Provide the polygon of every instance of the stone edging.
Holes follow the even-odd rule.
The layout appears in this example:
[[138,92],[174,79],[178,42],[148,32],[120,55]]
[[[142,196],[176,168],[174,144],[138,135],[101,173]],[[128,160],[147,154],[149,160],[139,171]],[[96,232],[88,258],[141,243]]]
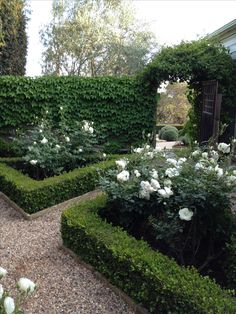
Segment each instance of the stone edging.
[[98,194],[102,193],[102,192],[98,190],[94,190],[94,191],[89,192],[74,198],[68,200],[63,202],[44,209],[37,212],[33,214],[29,214],[27,213],[13,201],[7,196],[4,193],[0,192],[0,198],[2,199],[9,205],[18,212],[27,220],[33,220],[46,214],[53,210],[58,209],[65,209],[72,205],[74,205],[84,200],[91,199],[95,198]]
[[126,303],[130,306],[135,313],[136,314],[149,314],[149,312],[144,308],[139,305],[136,304],[128,295],[118,288],[110,283],[102,274],[95,270],[93,266],[84,262],[85,261],[81,260],[79,256],[74,253],[74,252],[63,245],[61,245],[61,249],[66,253],[70,255],[75,259],[77,263],[81,265],[93,273],[94,276],[109,288],[117,295]]

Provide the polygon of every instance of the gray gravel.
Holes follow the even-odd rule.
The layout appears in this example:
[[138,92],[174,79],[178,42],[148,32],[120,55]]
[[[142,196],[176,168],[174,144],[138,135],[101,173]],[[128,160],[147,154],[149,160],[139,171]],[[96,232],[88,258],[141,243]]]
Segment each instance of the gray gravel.
[[87,313],[91,314],[102,313],[121,313],[134,314],[134,311],[109,288],[103,283],[96,279],[92,272],[76,262],[75,259],[61,249],[60,228],[60,221],[61,209],[55,210],[33,221],[28,221],[24,219],[8,205],[2,200],[0,200],[0,265],[8,270],[8,274],[1,282],[4,286],[12,291],[15,296],[15,284],[20,277],[26,277],[34,281],[38,287],[36,291],[24,304],[25,314],[42,313],[52,314],[65,313]]

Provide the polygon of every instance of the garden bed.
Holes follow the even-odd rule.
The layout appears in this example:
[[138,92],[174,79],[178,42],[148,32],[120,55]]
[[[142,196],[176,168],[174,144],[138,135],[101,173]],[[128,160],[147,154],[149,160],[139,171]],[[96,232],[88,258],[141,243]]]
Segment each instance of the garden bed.
[[63,244],[82,258],[85,262],[90,264],[109,279],[111,283],[122,289],[124,291],[138,303],[145,307],[152,313],[236,313],[236,301],[225,291],[207,277],[201,277],[194,268],[188,269],[178,266],[175,261],[158,252],[154,252],[144,241],[137,240],[130,236],[120,228],[112,226],[103,220],[96,213],[106,206],[106,195],[101,195],[94,200],[88,201],[64,211],[62,215],[61,228]]
[[71,171],[58,176],[51,177],[40,181],[35,180],[27,176],[9,165],[13,162],[19,162],[20,158],[0,158],[0,181],[1,191],[27,213],[32,214],[49,207],[83,194],[93,190],[96,188],[99,176],[100,173],[114,166],[114,159],[101,162]]

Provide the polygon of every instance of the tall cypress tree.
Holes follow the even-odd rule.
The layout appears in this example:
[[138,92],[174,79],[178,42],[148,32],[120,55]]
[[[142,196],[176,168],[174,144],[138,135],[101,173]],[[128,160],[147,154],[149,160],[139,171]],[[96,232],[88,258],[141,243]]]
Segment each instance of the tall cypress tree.
[[0,0],[0,22],[2,33],[2,40],[3,44],[0,47],[0,75],[24,75],[25,71],[27,51],[27,40],[26,27],[27,19],[26,12],[24,8],[24,0]]

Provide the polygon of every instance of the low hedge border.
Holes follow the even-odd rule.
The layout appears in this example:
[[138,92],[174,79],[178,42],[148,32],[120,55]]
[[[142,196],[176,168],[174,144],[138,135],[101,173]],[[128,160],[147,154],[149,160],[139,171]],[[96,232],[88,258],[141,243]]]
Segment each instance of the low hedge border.
[[102,195],[93,200],[87,201],[62,212],[61,229],[63,244],[78,255],[83,261],[90,264],[98,271],[107,277],[111,283],[115,285],[126,293],[139,304],[145,307],[152,313],[195,313],[220,314],[225,313],[230,314],[236,313],[236,301],[228,292],[223,290],[215,283],[207,277],[201,277],[194,268],[188,269],[178,266],[176,262],[160,253],[152,250],[147,243],[141,240],[137,240],[129,235],[119,227],[115,227],[103,220],[98,216],[97,211],[106,206],[106,196]]
[[15,158],[0,158],[0,190],[28,214],[32,214],[49,207],[96,189],[99,175],[99,171],[103,172],[115,165],[115,160],[118,156],[113,155],[111,160],[101,162],[81,168],[72,171],[61,175],[48,178],[41,181],[37,181],[23,174],[19,171],[6,164],[20,159]]

